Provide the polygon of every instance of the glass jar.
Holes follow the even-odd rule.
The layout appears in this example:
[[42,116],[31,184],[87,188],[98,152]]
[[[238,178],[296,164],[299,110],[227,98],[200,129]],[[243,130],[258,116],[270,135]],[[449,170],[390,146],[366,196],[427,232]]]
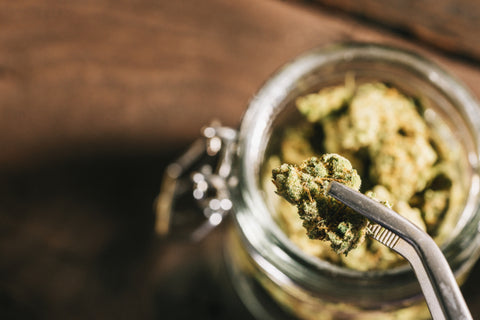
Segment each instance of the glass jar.
[[444,138],[451,144],[461,144],[465,159],[459,179],[463,180],[467,194],[462,213],[455,219],[452,228],[447,230],[441,248],[459,282],[464,281],[469,271],[479,256],[480,240],[479,232],[480,210],[479,176],[480,124],[480,107],[464,85],[435,64],[413,53],[382,45],[353,43],[335,45],[310,51],[290,62],[273,75],[252,99],[242,121],[231,168],[225,180],[232,206],[233,222],[229,229],[225,250],[227,264],[240,297],[257,319],[429,319],[430,315],[415,276],[407,265],[383,271],[357,271],[339,266],[306,254],[293,244],[276,223],[266,202],[260,179],[263,164],[270,151],[270,143],[280,128],[295,117],[294,101],[296,97],[316,91],[320,88],[344,83],[347,73],[353,73],[359,81],[377,80],[391,84],[411,96],[420,97],[430,106],[425,114],[432,122],[438,117],[449,128]]

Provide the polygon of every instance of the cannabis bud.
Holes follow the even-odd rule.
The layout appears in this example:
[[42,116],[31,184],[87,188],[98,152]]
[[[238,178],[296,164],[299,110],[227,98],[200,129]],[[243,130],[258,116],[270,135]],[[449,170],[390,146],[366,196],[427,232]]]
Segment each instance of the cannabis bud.
[[300,165],[284,164],[272,170],[273,182],[277,189],[277,193],[298,208],[298,214],[303,221],[303,225],[307,231],[309,238],[329,241],[333,250],[338,254],[342,253],[347,255],[349,251],[357,247],[365,238],[366,233],[367,219],[352,210],[327,194],[329,183],[335,181],[346,185],[358,191],[361,183],[360,177],[347,159],[337,154],[325,154],[319,158],[313,157],[303,161]]

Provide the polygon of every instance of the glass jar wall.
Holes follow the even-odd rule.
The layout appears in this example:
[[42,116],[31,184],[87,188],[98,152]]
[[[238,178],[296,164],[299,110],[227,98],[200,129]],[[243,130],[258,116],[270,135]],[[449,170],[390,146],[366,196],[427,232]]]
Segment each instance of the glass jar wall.
[[[276,222],[272,208],[268,203],[262,183],[263,166],[269,155],[275,152],[275,140],[284,127],[299,119],[293,104],[295,98],[328,86],[342,84],[348,74],[353,74],[357,82],[378,81],[388,83],[410,96],[420,97],[428,106],[430,124],[443,132],[438,132],[450,144],[458,146],[462,161],[457,175],[466,195],[463,208],[444,231],[441,248],[458,280],[464,280],[479,254],[480,240],[478,226],[480,219],[479,171],[480,107],[465,87],[435,64],[409,52],[389,47],[370,44],[341,44],[308,52],[285,66],[270,78],[252,100],[242,122],[232,176],[229,183],[234,212],[234,221],[225,249],[226,258],[239,294],[255,316],[260,319],[426,319],[430,317],[414,274],[407,265],[380,271],[360,271],[347,268],[308,255],[292,243]],[[443,124],[436,127],[435,119]]]

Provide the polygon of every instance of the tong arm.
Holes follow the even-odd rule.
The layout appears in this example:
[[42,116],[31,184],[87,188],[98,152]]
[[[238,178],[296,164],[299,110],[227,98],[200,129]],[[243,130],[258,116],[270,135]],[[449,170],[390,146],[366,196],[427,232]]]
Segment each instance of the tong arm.
[[385,228],[399,237],[398,241],[387,244],[382,242],[400,254],[409,261],[417,276],[432,316],[435,320],[440,319],[472,319],[471,315],[453,274],[442,252],[431,237],[408,220],[382,204],[342,184],[332,181],[328,193],[333,197],[364,216]]

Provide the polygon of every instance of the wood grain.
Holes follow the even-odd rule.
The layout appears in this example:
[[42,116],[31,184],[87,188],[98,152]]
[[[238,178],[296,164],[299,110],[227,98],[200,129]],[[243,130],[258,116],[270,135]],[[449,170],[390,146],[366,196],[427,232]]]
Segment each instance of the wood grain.
[[201,127],[216,118],[231,126],[238,126],[249,99],[272,72],[299,53],[309,48],[352,39],[388,43],[411,48],[436,60],[465,81],[478,94],[480,89],[475,87],[480,71],[468,64],[445,57],[386,31],[373,29],[352,18],[326,12],[314,5],[270,0],[257,2],[253,0],[231,1],[214,0],[204,1],[201,6],[195,1],[91,1],[74,2],[49,0],[31,1],[1,1],[0,7],[0,165],[13,166],[67,154],[90,152],[111,148],[133,153],[140,149],[164,148],[170,150],[183,146],[196,137]]
[[330,7],[338,8],[347,12],[382,24],[403,32],[409,33],[433,46],[441,48],[455,55],[461,55],[480,62],[480,2],[472,0],[438,0],[433,2],[428,0],[392,0],[388,1],[374,0],[365,0],[361,1],[351,0],[314,0]]

